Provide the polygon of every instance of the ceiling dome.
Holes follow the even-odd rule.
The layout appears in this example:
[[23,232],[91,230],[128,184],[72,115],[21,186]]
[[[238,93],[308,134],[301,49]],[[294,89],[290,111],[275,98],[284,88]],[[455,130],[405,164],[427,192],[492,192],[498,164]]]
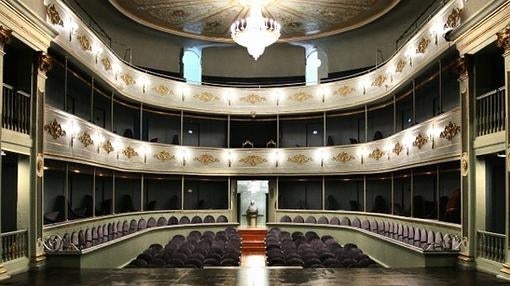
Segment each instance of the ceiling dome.
[[[117,9],[127,16],[140,23],[153,28],[173,34],[185,37],[210,41],[223,42],[232,42],[230,34],[230,25],[236,20],[247,16],[248,10],[247,0],[226,0],[222,1],[200,0],[109,0]],[[400,0],[320,0],[314,1],[292,0],[258,0],[266,2],[263,11],[264,16],[276,19],[282,26],[282,35],[279,41],[292,41],[313,39],[336,34],[362,26],[382,16],[397,4]]]

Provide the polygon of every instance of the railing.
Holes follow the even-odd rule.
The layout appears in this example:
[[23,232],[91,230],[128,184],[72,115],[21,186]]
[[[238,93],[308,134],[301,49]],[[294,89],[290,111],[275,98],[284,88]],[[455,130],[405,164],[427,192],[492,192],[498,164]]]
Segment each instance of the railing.
[[483,258],[499,262],[504,262],[506,249],[505,244],[505,235],[501,234],[484,231],[478,230],[477,233],[477,256]]
[[0,234],[2,251],[2,262],[10,261],[19,258],[23,257],[27,257],[28,253],[27,232],[25,229],[16,231],[5,233]]
[[23,91],[17,91],[11,86],[3,84],[3,98],[2,115],[3,113],[2,122],[2,127],[11,130],[25,134],[30,134],[31,118],[31,96]]
[[505,130],[505,87],[502,87],[484,94],[476,98],[476,118],[477,136],[481,136],[498,132]]

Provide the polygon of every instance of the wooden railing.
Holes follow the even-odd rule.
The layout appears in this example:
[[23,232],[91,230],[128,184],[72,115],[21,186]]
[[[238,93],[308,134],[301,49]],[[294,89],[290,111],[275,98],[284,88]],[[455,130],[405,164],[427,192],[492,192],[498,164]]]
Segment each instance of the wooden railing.
[[501,234],[484,231],[478,230],[477,233],[477,256],[483,258],[498,262],[505,262],[505,235]]
[[6,84],[3,84],[2,91],[3,96],[2,117],[2,127],[11,130],[25,134],[30,134],[31,118],[31,95],[22,91],[18,91],[14,88]]
[[476,98],[476,132],[477,136],[481,136],[498,132],[505,130],[505,87],[502,87],[484,94]]
[[14,260],[23,257],[27,257],[28,252],[27,231],[25,230],[19,230],[17,231],[9,232],[0,234],[2,251],[2,262]]

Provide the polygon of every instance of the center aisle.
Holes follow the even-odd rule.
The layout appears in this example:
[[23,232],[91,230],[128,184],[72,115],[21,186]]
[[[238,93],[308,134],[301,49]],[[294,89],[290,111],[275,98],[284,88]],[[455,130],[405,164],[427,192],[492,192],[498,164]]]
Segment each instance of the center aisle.
[[238,231],[240,235],[241,239],[241,267],[266,267],[266,259],[265,254],[266,248],[265,241],[267,234],[267,228],[248,228],[242,229],[241,227]]

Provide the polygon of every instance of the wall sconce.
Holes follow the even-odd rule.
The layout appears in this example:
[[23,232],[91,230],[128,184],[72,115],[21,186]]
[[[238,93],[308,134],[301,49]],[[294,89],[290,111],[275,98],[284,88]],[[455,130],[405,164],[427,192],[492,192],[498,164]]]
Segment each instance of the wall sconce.
[[144,164],[148,163],[147,162],[147,155],[150,154],[151,151],[149,146],[143,146],[141,149],[142,154],[143,152],[144,160]]
[[103,51],[99,43],[95,42],[91,47],[91,52],[94,54],[95,58],[95,64],[99,63],[98,62],[98,57]]
[[142,93],[144,94],[146,93],[146,89],[149,82],[148,78],[144,76],[142,76],[139,80],[139,81],[142,86]]
[[393,147],[394,145],[389,142],[384,146],[384,151],[387,155],[387,159],[390,160],[390,154],[392,153]]
[[365,147],[361,147],[358,152],[360,157],[361,163],[362,164],[364,164],[364,157],[367,157],[369,152],[368,151]]
[[120,72],[120,65],[118,63],[114,62],[113,64],[112,62],[112,72],[114,73],[115,79],[116,80],[118,80],[118,76]]
[[102,145],[104,141],[104,137],[99,133],[95,133],[93,136],[93,140],[97,145],[97,152],[99,155],[100,151],[100,148]]
[[66,25],[68,28],[69,37],[68,38],[69,42],[73,41],[72,40],[72,35],[74,34],[78,27],[77,23],[71,18],[69,18]]
[[270,155],[271,160],[274,161],[275,167],[278,167],[279,165],[279,151],[277,150],[273,150]]
[[432,149],[436,148],[435,147],[435,139],[440,135],[441,131],[435,124],[431,124],[433,125],[427,130],[427,134],[432,144]]
[[77,136],[80,131],[80,126],[73,121],[69,124],[69,128],[68,128],[70,131],[71,141],[70,143],[72,149],[74,146],[74,140]]
[[411,135],[410,133],[407,133],[404,138],[403,141],[404,144],[406,149],[406,155],[409,155],[409,151],[414,141],[414,139]]
[[180,158],[181,162],[182,162],[182,166],[186,166],[186,158],[188,154],[188,151],[184,148],[180,147],[176,153],[177,157]]
[[119,155],[122,148],[123,148],[123,143],[119,140],[121,139],[116,139],[113,144],[114,150],[115,152],[116,150],[116,156],[117,160],[119,159]]

